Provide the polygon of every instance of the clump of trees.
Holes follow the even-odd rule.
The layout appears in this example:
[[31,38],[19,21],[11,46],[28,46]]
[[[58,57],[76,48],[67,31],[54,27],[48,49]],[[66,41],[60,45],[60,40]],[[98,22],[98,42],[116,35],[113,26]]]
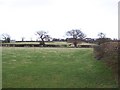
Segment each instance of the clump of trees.
[[72,29],[74,30],[67,31],[66,34],[67,36],[71,36],[74,40],[73,41],[74,46],[77,47],[78,41],[77,39],[81,40],[82,42],[83,38],[84,40],[86,36],[81,30],[77,29]]

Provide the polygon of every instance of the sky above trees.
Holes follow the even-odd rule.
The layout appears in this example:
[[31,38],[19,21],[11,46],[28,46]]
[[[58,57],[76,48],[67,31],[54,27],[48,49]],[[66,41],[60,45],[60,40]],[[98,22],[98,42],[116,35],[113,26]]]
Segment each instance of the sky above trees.
[[99,32],[102,32],[106,34],[106,37],[115,38],[119,37],[118,36],[118,1],[120,0],[0,0],[0,34],[7,33],[11,36],[12,39],[21,40],[22,40],[22,37],[25,37],[25,40],[32,40],[30,39],[36,40],[36,34],[35,36],[36,31],[44,30],[44,31],[48,32],[49,35],[54,38],[66,38],[66,32],[73,29],[79,29],[89,37],[92,38],[96,38]]

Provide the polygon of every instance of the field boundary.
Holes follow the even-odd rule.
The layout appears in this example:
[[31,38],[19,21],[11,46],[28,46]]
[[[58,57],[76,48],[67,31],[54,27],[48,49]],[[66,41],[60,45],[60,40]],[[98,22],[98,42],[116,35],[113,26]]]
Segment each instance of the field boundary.
[[[43,47],[43,45],[37,44],[2,44],[2,47]],[[62,45],[61,45],[47,44],[46,43],[44,47],[72,47],[64,44]],[[79,45],[78,48],[92,48],[94,46],[92,45]]]

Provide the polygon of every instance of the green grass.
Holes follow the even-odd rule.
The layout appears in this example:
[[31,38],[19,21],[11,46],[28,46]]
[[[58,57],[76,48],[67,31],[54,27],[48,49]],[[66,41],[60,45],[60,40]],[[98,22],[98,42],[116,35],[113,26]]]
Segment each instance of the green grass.
[[117,87],[117,81],[114,80],[114,77],[111,70],[105,66],[105,64],[101,62],[94,59],[93,56],[92,52],[93,50],[89,48],[90,49],[70,48],[3,48],[2,60],[3,68],[3,88],[113,88]]

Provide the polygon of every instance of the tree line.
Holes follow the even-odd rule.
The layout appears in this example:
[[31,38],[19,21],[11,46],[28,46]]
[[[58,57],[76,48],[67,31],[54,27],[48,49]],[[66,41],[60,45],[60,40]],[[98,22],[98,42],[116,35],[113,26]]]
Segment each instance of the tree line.
[[[64,41],[71,40],[75,48],[76,46],[77,48],[78,40],[83,41],[90,43],[93,43],[98,42],[96,43],[100,45],[102,43],[109,41],[111,41],[111,38],[106,38],[105,34],[101,32],[99,33],[98,34],[98,38],[95,40],[90,38],[86,38],[86,34],[81,31],[82,30],[77,29],[73,29],[71,30],[66,32],[66,36],[69,36],[69,38],[63,39],[58,39],[54,38],[52,39],[52,38],[47,32],[42,30],[38,31],[37,31],[35,35],[37,36],[39,40],[39,44],[45,46],[45,41],[50,41],[51,38],[52,40],[53,41]],[[6,34],[2,34],[1,37],[2,35],[2,42],[5,43],[10,43],[11,37],[10,39],[10,35]],[[22,37],[22,41],[24,41],[24,39],[26,38]]]

